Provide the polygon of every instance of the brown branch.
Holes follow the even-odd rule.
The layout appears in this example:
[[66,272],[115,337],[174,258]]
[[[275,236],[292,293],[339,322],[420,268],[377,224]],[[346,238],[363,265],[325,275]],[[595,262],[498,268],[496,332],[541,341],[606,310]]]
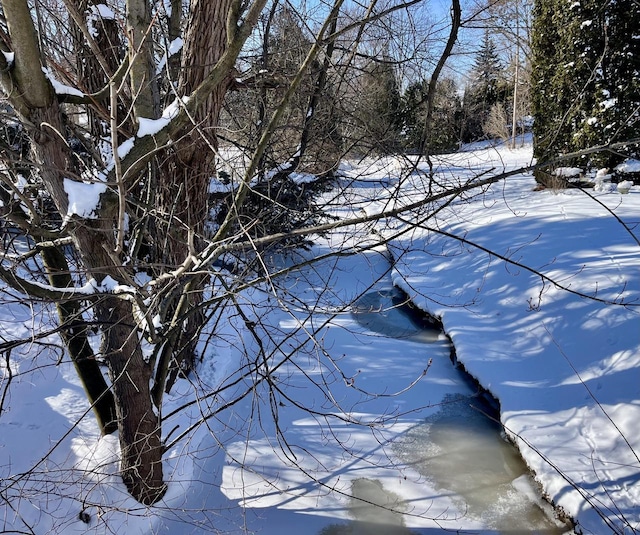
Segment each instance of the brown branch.
[[15,64],[13,72],[19,93],[29,106],[35,108],[48,106],[51,102],[53,95],[52,87],[42,70],[39,45],[37,34],[28,4],[26,0],[2,0],[2,5],[11,38],[11,47],[15,54]]

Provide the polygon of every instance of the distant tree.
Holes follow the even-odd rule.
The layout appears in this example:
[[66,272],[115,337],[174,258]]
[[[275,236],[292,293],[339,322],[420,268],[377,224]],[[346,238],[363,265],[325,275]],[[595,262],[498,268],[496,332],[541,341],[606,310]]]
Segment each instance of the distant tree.
[[507,113],[506,107],[502,104],[494,104],[490,110],[483,126],[483,130],[486,136],[493,139],[501,139],[506,141],[511,135],[511,131],[509,127],[510,118]]
[[[511,85],[507,102],[503,105],[504,113],[499,114],[509,117],[501,128],[500,138],[504,133],[504,129],[508,127],[512,141],[515,145],[515,136],[529,126],[531,111],[529,86],[530,82],[531,58],[531,14],[533,7],[533,0],[489,0],[480,5],[476,14],[468,24],[475,28],[481,28],[491,32],[492,37],[502,50],[501,57],[507,66],[506,83]],[[493,108],[493,120],[499,110]],[[492,126],[498,126],[495,121],[491,121]]]
[[405,150],[409,152],[417,152],[420,148],[424,128],[423,124],[426,112],[426,99],[428,88],[427,80],[423,80],[412,84],[408,86],[403,95],[403,142]]
[[352,125],[347,142],[352,144],[355,151],[364,154],[368,153],[387,154],[397,152],[400,148],[400,143],[402,123],[400,84],[395,70],[395,61],[388,56],[367,58],[352,86],[353,98],[350,121]]
[[410,85],[403,95],[403,142],[405,150],[409,152],[417,152],[425,141],[434,153],[451,151],[459,147],[461,123],[462,105],[455,81],[450,78],[443,78],[437,82],[433,103],[432,126],[425,132],[425,125],[427,109],[428,82],[424,81]]
[[[342,152],[334,93],[327,81],[331,67],[332,43],[327,48],[325,54],[314,61],[301,74],[299,70],[313,46],[313,35],[303,28],[303,14],[275,1],[261,22],[261,39],[257,47],[244,54],[242,60],[249,66],[240,76],[239,83],[226,95],[221,124],[227,133],[225,140],[234,144],[247,155],[257,150],[265,135],[270,117],[279,109],[281,113],[279,124],[270,134],[257,168],[257,177],[242,206],[234,205],[234,191],[221,195],[223,202],[217,213],[217,220],[223,221],[232,209],[238,213],[238,224],[245,220],[254,220],[247,231],[254,238],[277,232],[286,232],[319,222],[323,217],[322,211],[315,208],[312,203],[318,192],[323,191],[338,165]],[[302,79],[296,91],[286,97],[286,104],[281,106],[291,82],[299,73]],[[295,178],[298,173],[312,173],[319,176],[318,180],[300,180]],[[286,239],[274,246],[302,245],[304,240]]]
[[[632,139],[638,136],[638,122],[640,118],[640,40],[637,35],[640,24],[640,6],[638,2],[628,1],[617,2],[609,1],[603,7],[601,2],[586,2],[575,8],[575,16],[582,19],[580,26],[582,39],[576,39],[576,44],[581,47],[583,58],[588,51],[599,58],[599,63],[592,66],[592,77],[593,97],[585,101],[585,105],[590,107],[585,110],[585,118],[576,134],[575,142],[578,149],[590,146],[606,144],[626,139]],[[619,163],[624,156],[610,152],[594,154],[589,164],[601,167],[612,167]],[[637,148],[626,154],[637,156]]]
[[474,64],[469,75],[470,79],[465,89],[463,105],[465,114],[465,123],[462,136],[464,141],[469,141],[481,138],[486,135],[484,127],[492,108],[497,104],[504,105],[508,100],[510,89],[506,70],[503,66],[494,41],[486,29],[480,49],[475,54]]
[[[248,66],[240,73],[239,82],[226,96],[221,125],[227,132],[224,137],[236,143],[245,150],[255,150],[269,119],[279,104],[313,44],[313,35],[303,28],[303,14],[295,12],[292,8],[275,1],[267,14],[262,18],[256,46],[243,54],[242,62]],[[328,75],[321,59],[317,59],[305,71],[299,87],[289,98],[278,127],[273,133],[264,153],[260,169],[272,168],[290,159],[297,152],[303,128],[311,128],[305,154],[298,169],[321,174],[330,173],[335,167],[339,158],[341,147],[336,125],[335,112],[336,108],[331,86],[323,82],[318,88],[318,80]],[[306,120],[313,103],[313,126]]]

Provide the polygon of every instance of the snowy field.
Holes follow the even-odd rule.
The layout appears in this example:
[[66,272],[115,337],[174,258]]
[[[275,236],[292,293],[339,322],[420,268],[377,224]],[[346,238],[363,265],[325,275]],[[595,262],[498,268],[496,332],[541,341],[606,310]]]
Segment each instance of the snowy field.
[[[41,343],[10,352],[2,366],[0,433],[0,533],[154,533],[371,534],[502,533],[557,533],[558,526],[528,530],[506,506],[496,505],[486,514],[479,514],[406,459],[405,452],[416,429],[445,410],[447,400],[476,392],[453,371],[446,338],[427,344],[411,339],[391,339],[358,324],[350,302],[373,289],[389,290],[392,280],[416,305],[440,318],[463,366],[501,402],[501,420],[549,499],[578,522],[578,533],[633,533],[640,529],[640,440],[637,424],[640,419],[640,187],[623,194],[613,191],[535,191],[532,176],[520,174],[481,190],[470,191],[448,205],[395,219],[360,223],[318,241],[308,259],[341,249],[359,254],[327,258],[288,275],[278,287],[250,290],[239,296],[238,305],[259,328],[252,334],[232,309],[216,328],[216,336],[196,373],[173,393],[163,409],[168,448],[165,471],[170,483],[166,498],[154,508],[144,508],[130,499],[117,475],[117,438],[100,438],[72,367]],[[422,198],[426,193],[424,173],[412,172],[408,161],[361,162],[344,168],[344,192],[331,201],[340,217],[365,216]],[[438,183],[451,185],[530,164],[531,147],[513,150],[482,147],[436,160]],[[35,323],[50,322],[49,312],[22,304],[17,295],[14,303],[0,310],[2,342],[28,337]],[[509,492],[524,494],[537,501],[532,484],[519,478],[506,484]],[[384,236],[389,245],[367,248]]]

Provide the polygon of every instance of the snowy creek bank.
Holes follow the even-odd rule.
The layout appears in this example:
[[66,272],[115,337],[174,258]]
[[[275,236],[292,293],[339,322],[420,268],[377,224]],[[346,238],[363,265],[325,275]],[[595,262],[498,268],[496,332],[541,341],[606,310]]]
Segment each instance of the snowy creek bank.
[[[348,255],[328,256],[323,254],[333,249],[331,243],[319,243],[309,255],[323,259],[303,266],[287,275],[285,299],[262,301],[263,325],[270,338],[262,337],[262,345],[270,341],[283,353],[273,353],[268,363],[279,392],[269,391],[267,383],[251,384],[252,393],[219,415],[214,431],[217,443],[225,445],[218,456],[207,455],[190,477],[189,502],[182,507],[192,512],[195,521],[210,525],[199,511],[218,511],[214,524],[221,533],[275,535],[294,533],[313,535],[433,535],[451,532],[496,535],[503,533],[566,533],[547,515],[531,479],[513,465],[518,455],[498,450],[509,447],[494,428],[490,434],[472,421],[478,411],[467,408],[471,404],[490,414],[492,407],[481,404],[477,389],[451,364],[449,340],[431,323],[408,309],[391,281],[390,258],[383,248]],[[242,354],[255,354],[255,339],[243,338]],[[166,517],[155,526],[182,535]],[[205,436],[198,449],[216,448],[211,439]],[[481,453],[482,442],[491,442],[490,454]],[[463,467],[454,482],[452,473],[457,463]],[[488,479],[494,471],[501,474],[497,483]],[[479,495],[492,505],[478,507]],[[502,485],[498,499],[491,489]],[[237,433],[239,419],[247,428]],[[232,373],[226,381],[237,384]],[[229,373],[220,368],[216,375]]]
[[[394,453],[405,463],[412,466],[441,492],[451,494],[468,517],[476,519],[500,533],[530,533],[561,534],[569,529],[555,521],[552,506],[541,498],[538,488],[516,447],[504,437],[500,423],[499,404],[488,392],[478,387],[477,383],[455,360],[455,349],[451,347],[451,361],[461,379],[459,391],[445,395],[439,410],[411,429],[393,445]],[[438,340],[442,333],[440,323],[412,305],[406,294],[395,286],[367,293],[356,302],[352,312],[359,324],[368,329],[398,340],[408,340],[428,344]],[[393,502],[393,496],[384,493],[370,480],[367,486],[354,487],[354,495],[364,500],[365,506],[361,503],[354,505],[355,510],[369,512],[372,519],[376,517],[374,504],[384,507]],[[368,533],[382,533],[370,525]],[[386,510],[379,508],[379,515],[389,514]],[[367,519],[374,526],[376,520]],[[396,530],[392,533],[410,533]],[[347,533],[345,530],[330,533]]]

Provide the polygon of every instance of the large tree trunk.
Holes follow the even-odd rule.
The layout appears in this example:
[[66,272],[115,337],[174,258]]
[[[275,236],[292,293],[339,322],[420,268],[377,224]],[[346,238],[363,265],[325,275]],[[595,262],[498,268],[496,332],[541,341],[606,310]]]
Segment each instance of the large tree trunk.
[[[201,84],[197,96],[190,101],[198,104],[195,124],[175,137],[169,150],[152,147],[121,175],[117,174],[119,159],[114,157],[115,177],[101,198],[95,218],[69,216],[65,179],[79,180],[83,169],[68,143],[70,128],[75,128],[60,100],[71,96],[58,97],[42,70],[40,44],[27,0],[0,0],[10,36],[3,44],[15,52],[15,61],[10,64],[8,57],[0,53],[0,83],[29,136],[33,177],[39,189],[47,191],[65,225],[59,232],[69,234],[80,257],[80,276],[101,283],[108,277],[124,285],[135,288],[135,260],[124,262],[125,216],[146,209],[143,216],[156,222],[148,236],[155,237],[155,255],[148,264],[164,274],[182,264],[187,256],[201,249],[208,212],[208,184],[215,170],[216,127],[227,83],[221,83],[217,73],[232,69],[232,63],[251,30],[265,1],[259,0],[241,15],[239,0],[192,0],[177,94],[188,96]],[[198,308],[205,276],[188,276],[169,281],[173,285],[165,295],[160,282],[153,290],[170,330],[158,362],[144,360],[140,345],[141,333],[133,314],[133,303],[122,296],[104,294],[94,306],[103,334],[102,355],[108,364],[121,447],[121,473],[132,497],[145,504],[154,504],[167,490],[163,480],[160,404],[172,363],[190,360],[202,319]],[[126,0],[126,39],[129,46],[128,85],[116,96],[120,81],[109,84],[111,100],[108,106],[105,91],[84,101],[97,112],[89,117],[91,135],[84,138],[98,153],[104,133],[111,131],[113,148],[122,140],[113,131],[124,124],[134,130],[136,119],[157,117],[158,97],[149,5],[148,0]],[[79,57],[81,76],[93,76],[82,89],[96,92],[111,76],[119,58],[117,37],[93,43],[81,29],[85,23],[77,19],[79,33],[76,38],[78,49],[87,52],[81,38],[86,38],[98,63]],[[66,325],[63,335],[81,377],[98,378],[83,325]],[[91,400],[108,400],[110,393],[103,384],[86,385]],[[73,304],[59,303],[58,309],[62,323],[79,315]],[[66,287],[70,281],[57,278],[56,265],[64,263],[52,256],[49,260],[53,285]],[[96,0],[72,0],[69,4],[81,19],[85,8]],[[105,430],[112,429],[112,410],[108,408],[99,417]],[[136,139],[136,146],[127,157],[132,158],[151,136]],[[163,162],[158,174],[153,173],[151,153]],[[114,21],[105,21],[104,38],[115,30]],[[220,71],[211,70],[221,57],[227,58]],[[139,190],[155,193],[140,203]],[[201,97],[213,87],[204,103]],[[227,46],[234,54],[224,56]],[[176,32],[177,17],[171,31]]]
[[[206,101],[194,118],[194,125],[190,125],[190,131],[173,147],[171,157],[165,160],[157,193],[157,204],[163,220],[156,223],[156,236],[165,238],[156,242],[155,250],[158,264],[174,267],[182,264],[189,254],[202,250],[205,225],[209,215],[208,193],[210,180],[215,174],[215,152],[217,148],[216,130],[224,97],[231,79],[227,82],[220,84],[211,92]],[[184,40],[178,95],[189,95],[204,79],[223,54],[227,45],[226,23],[228,15],[233,4],[232,0],[193,0],[190,5],[189,22]],[[162,362],[160,367],[169,368],[167,389],[171,387],[179,369],[186,371],[193,366],[197,336],[204,318],[198,306],[202,299],[202,289],[208,277],[198,276],[191,280],[182,295],[177,295],[175,302],[169,309],[174,315],[174,319],[182,318],[181,325],[173,325],[180,329],[172,362]]]
[[[168,231],[166,244],[162,244],[166,262],[174,266],[182,263],[189,251],[190,239],[197,250],[201,247],[200,241],[208,215],[208,193],[210,178],[215,175],[215,150],[217,146],[216,130],[224,97],[229,83],[221,83],[213,90],[194,118],[196,123],[190,126],[191,131],[174,146],[173,157],[167,160],[162,171],[163,178],[158,195],[159,204],[165,217],[164,223]],[[227,42],[226,25],[228,14],[233,2],[229,0],[192,0],[190,7],[189,22],[184,40],[178,94],[189,95],[204,79],[225,51]]]
[[99,305],[99,318],[102,324],[110,325],[105,334],[103,353],[108,364],[115,397],[121,452],[120,470],[124,482],[132,496],[143,504],[150,505],[162,498],[167,488],[163,480],[161,428],[159,409],[153,403],[150,388],[152,373],[151,364],[143,358],[130,302],[112,296]]
[[[106,296],[97,306],[97,316],[103,330],[103,344],[102,353],[108,365],[111,378],[121,449],[121,471],[124,482],[134,498],[145,504],[151,504],[161,498],[166,490],[162,476],[162,453],[159,411],[153,404],[150,392],[150,384],[153,378],[153,370],[150,364],[144,361],[140,348],[138,328],[133,315],[131,302],[117,296]],[[51,135],[46,129],[55,128],[64,131],[55,101],[47,108],[42,108],[32,111],[31,120],[43,126],[43,130],[36,132],[32,146],[35,161],[42,163],[41,176],[56,203],[58,211],[64,215],[67,211],[68,200],[63,185],[62,170],[69,169],[72,164],[66,145],[56,134]],[[70,230],[89,276],[100,282],[107,276],[120,281],[121,275],[110,254],[115,248],[115,239],[113,231],[114,208],[105,198],[101,206],[101,218],[85,220],[80,224],[70,224]]]

